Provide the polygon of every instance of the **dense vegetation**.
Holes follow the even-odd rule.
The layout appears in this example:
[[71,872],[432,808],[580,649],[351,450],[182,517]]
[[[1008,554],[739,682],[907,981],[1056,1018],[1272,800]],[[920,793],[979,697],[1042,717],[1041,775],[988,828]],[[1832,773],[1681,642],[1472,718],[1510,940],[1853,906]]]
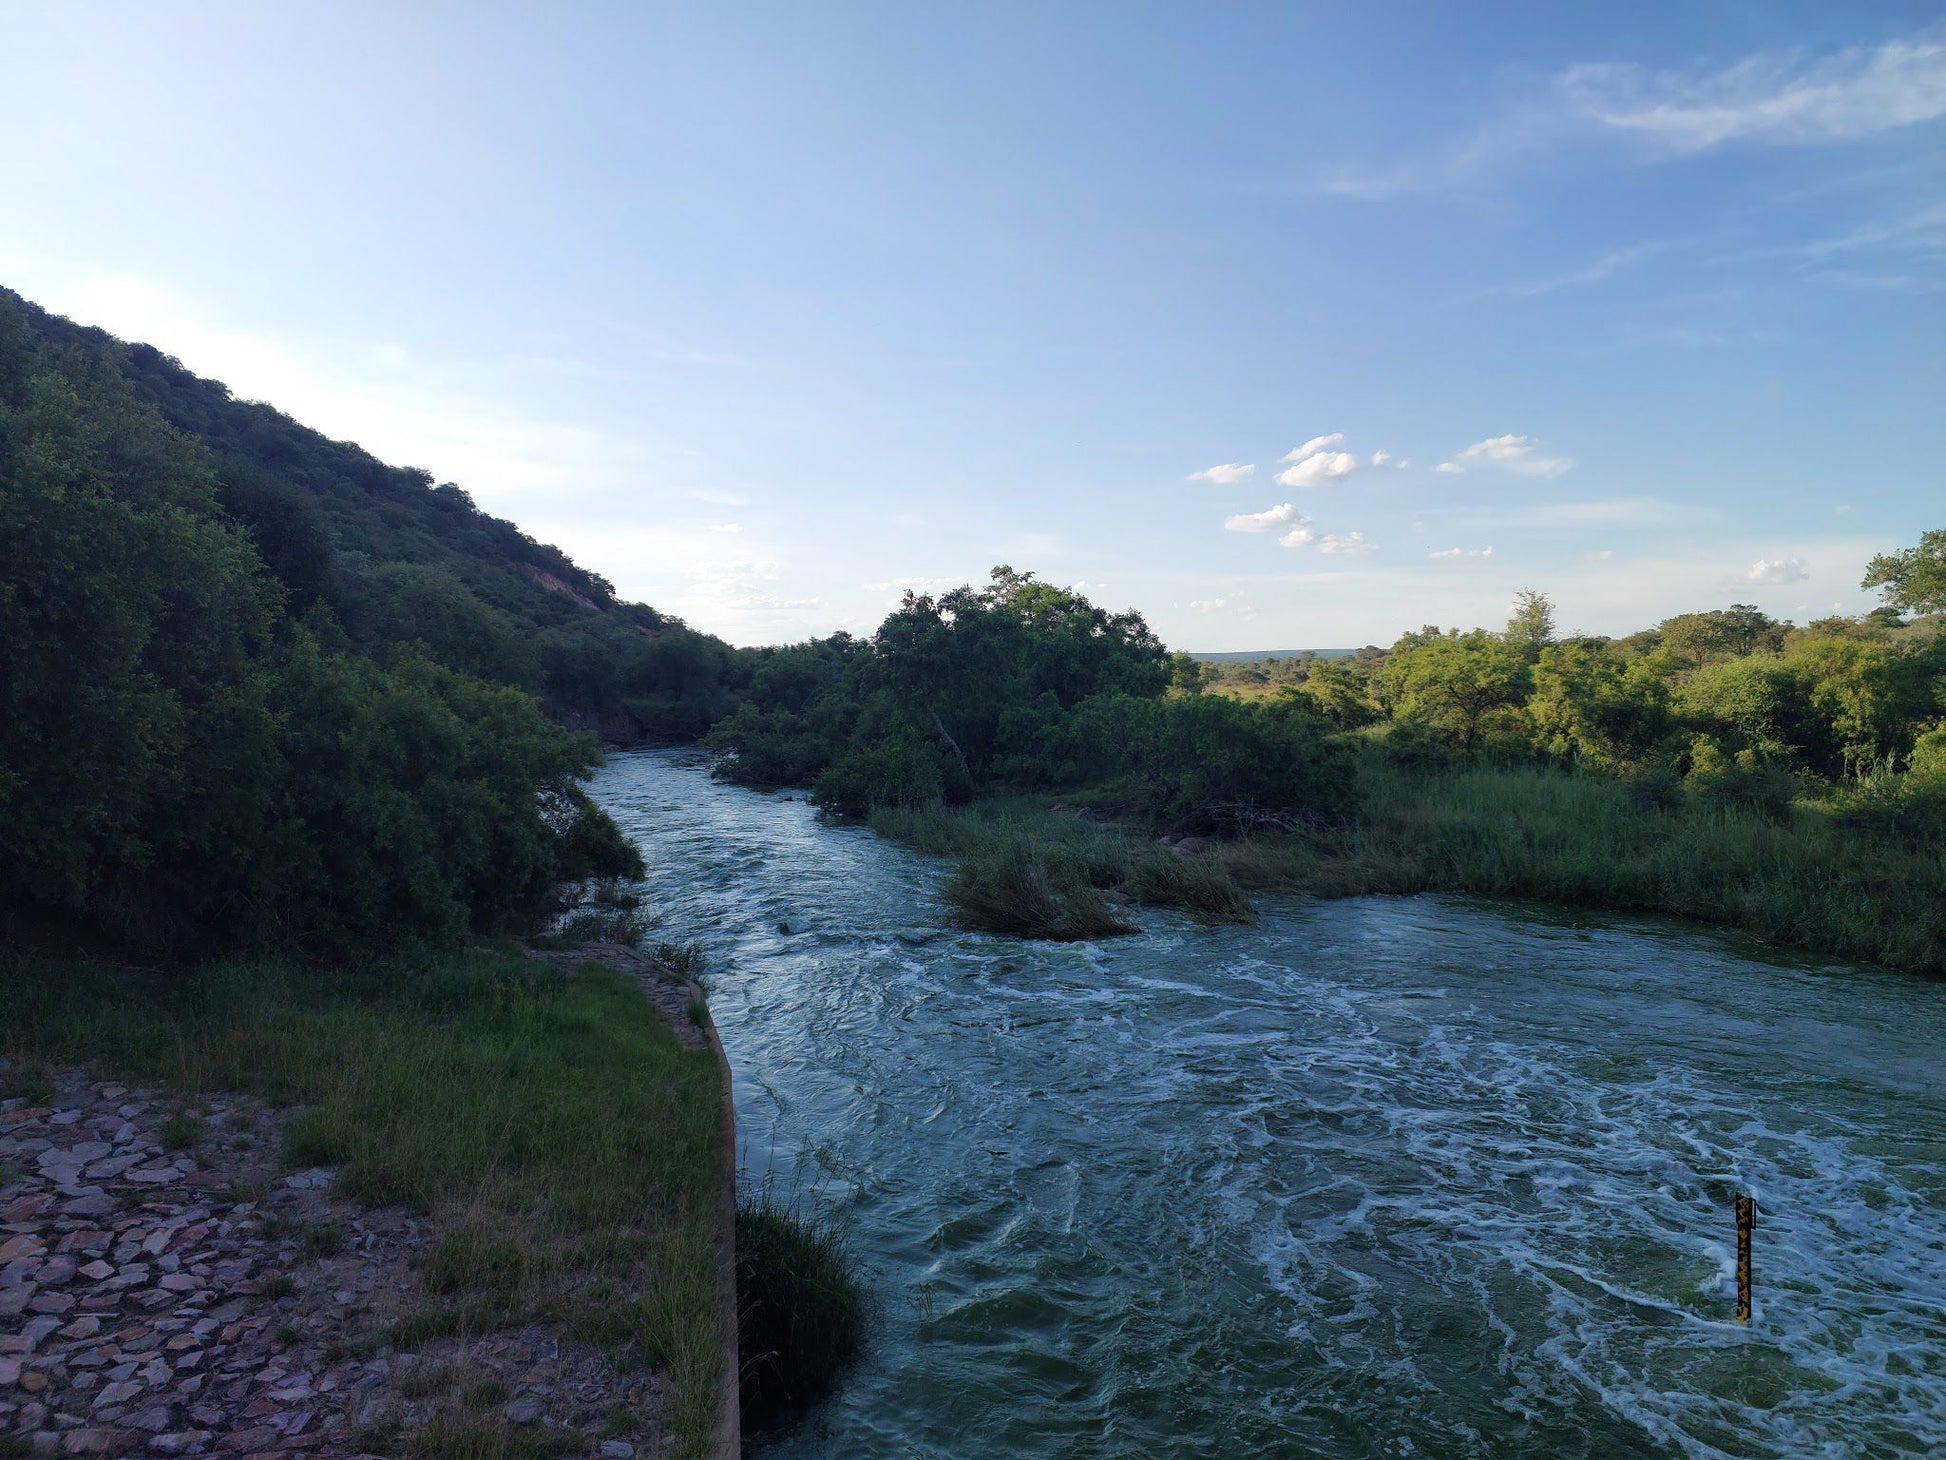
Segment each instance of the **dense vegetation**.
[[1248,705],[1218,696],[1176,692],[1182,672],[1137,613],[1110,614],[1077,595],[1000,566],[984,589],[962,587],[937,598],[910,594],[868,642],[846,636],[757,653],[744,700],[706,742],[726,753],[717,774],[754,786],[810,785],[815,802],[835,814],[865,817],[919,845],[960,858],[945,895],[963,923],[989,930],[1035,937],[1085,938],[1134,930],[1115,905],[1131,901],[1181,906],[1212,921],[1249,916],[1249,904],[1219,870],[1191,869],[1153,843],[1135,844],[1119,832],[1080,836],[1045,820],[944,815],[942,810],[1019,792],[1058,796],[1149,832],[1235,832],[1258,827],[1322,827],[1344,823],[1354,810],[1350,757],[1307,700]]
[[333,441],[263,403],[236,400],[219,382],[199,378],[151,345],[124,345],[99,330],[77,326],[0,289],[0,312],[15,346],[51,358],[87,361],[90,375],[114,378],[125,406],[153,414],[198,449],[193,454],[223,520],[243,532],[296,613],[323,604],[351,646],[379,662],[417,652],[482,679],[533,692],[556,719],[618,741],[694,738],[727,710],[740,667],[730,647],[646,606],[619,601],[609,583],[507,522],[479,512],[465,491],[414,468],[387,466],[353,444]]
[[[96,333],[49,331],[45,316],[2,296],[0,300],[0,720],[0,930],[21,936],[81,928],[91,942],[185,957],[251,945],[342,956],[414,941],[435,945],[534,921],[561,880],[633,870],[640,861],[580,788],[596,757],[593,740],[562,730],[527,691],[488,672],[487,650],[458,636],[409,637],[411,618],[388,618],[387,638],[368,631],[373,600],[350,586],[300,492],[214,454],[162,419],[131,382],[131,351]],[[420,569],[366,572],[406,599]]]
[[1328,739],[1329,725],[1303,701],[1249,707],[1218,697],[1171,694],[1178,668],[1137,613],[1109,614],[1079,595],[1000,566],[985,589],[964,587],[935,598],[910,594],[868,642],[845,636],[757,653],[746,695],[735,713],[712,729],[708,743],[729,753],[718,774],[752,785],[808,784],[820,806],[859,817],[879,808],[958,804],[1004,792],[1062,790],[1157,827],[1216,830],[1268,823],[1336,821],[1351,811],[1346,755]]
[[[1249,916],[1241,885],[1332,892],[1450,888],[1664,911],[1747,927],[1780,941],[1919,969],[1946,966],[1946,531],[1928,533],[1916,547],[1874,560],[1864,581],[1885,593],[1883,609],[1797,628],[1746,605],[1680,615],[1625,639],[1557,635],[1548,599],[1525,592],[1504,628],[1409,632],[1389,648],[1214,667],[1165,651],[1136,614],[1109,615],[1078,596],[1001,567],[986,587],[906,600],[870,641],[843,637],[757,653],[745,700],[708,738],[727,754],[717,773],[755,785],[809,785],[819,804],[958,862],[942,893],[965,924],[1030,937],[1085,938],[1130,931],[1127,902],[1180,906],[1211,922]],[[1182,857],[1153,838],[1219,838],[1212,855]]]

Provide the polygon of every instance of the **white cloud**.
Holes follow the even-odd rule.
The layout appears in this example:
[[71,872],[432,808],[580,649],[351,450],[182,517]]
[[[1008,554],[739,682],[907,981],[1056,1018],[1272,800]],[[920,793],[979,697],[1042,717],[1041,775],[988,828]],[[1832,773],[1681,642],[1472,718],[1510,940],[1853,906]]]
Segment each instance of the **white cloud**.
[[1279,460],[1283,463],[1291,463],[1300,461],[1306,457],[1342,442],[1345,436],[1341,431],[1314,437],[1294,448]]
[[1318,542],[1319,552],[1331,554],[1364,555],[1376,552],[1376,545],[1369,542],[1361,532],[1354,531],[1341,535],[1327,535]]
[[692,499],[714,505],[733,507],[742,507],[747,505],[747,498],[739,493],[709,489],[689,489],[686,494]]
[[1534,439],[1524,435],[1509,434],[1473,443],[1436,469],[1443,472],[1461,472],[1472,466],[1487,466],[1528,476],[1551,477],[1561,475],[1573,466],[1571,459],[1543,454]]
[[1613,558],[1614,554],[1612,549],[1601,549],[1599,550],[1589,550],[1581,554],[1584,560],[1590,562],[1604,562]]
[[1484,559],[1491,557],[1494,549],[1490,546],[1480,550],[1468,550],[1456,546],[1448,549],[1434,551],[1428,554],[1429,559],[1437,560]]
[[1744,576],[1746,582],[1766,584],[1783,584],[1805,581],[1810,577],[1808,562],[1802,558],[1786,558],[1773,560],[1760,559],[1751,566]]
[[708,529],[713,532],[724,534],[736,534],[741,533],[743,529],[741,524],[736,522],[713,524]]
[[1279,538],[1280,545],[1289,548],[1298,548],[1306,546],[1315,541],[1316,535],[1308,520],[1300,518],[1296,527]]
[[1410,463],[1405,459],[1395,459],[1388,451],[1381,449],[1374,452],[1370,459],[1371,466],[1375,468],[1390,468],[1396,470],[1402,470],[1408,467]]
[[1220,598],[1205,600],[1194,600],[1190,602],[1189,607],[1199,613],[1209,613],[1221,610],[1227,606],[1229,600]]
[[1575,66],[1557,78],[1557,87],[1570,112],[1605,127],[1648,139],[1674,154],[1692,154],[1738,140],[1800,145],[1852,139],[1946,116],[1946,41],[1930,37],[1873,47],[1855,47],[1815,60],[1796,52],[1755,54],[1719,71],[1681,73],[1613,63]]
[[1218,485],[1233,485],[1254,476],[1255,464],[1223,463],[1192,473],[1186,479],[1192,481],[1203,481]]
[[1349,452],[1319,452],[1306,457],[1278,473],[1275,478],[1279,484],[1294,488],[1316,486],[1345,477],[1358,468],[1358,459]]
[[1271,532],[1287,523],[1297,522],[1301,524],[1303,520],[1297,515],[1293,503],[1282,503],[1256,513],[1238,514],[1227,518],[1224,524],[1226,530],[1234,532],[1257,533]]
[[902,594],[908,590],[923,595],[948,591],[965,583],[966,579],[935,576],[905,576],[861,585],[866,591],[875,592],[895,591]]

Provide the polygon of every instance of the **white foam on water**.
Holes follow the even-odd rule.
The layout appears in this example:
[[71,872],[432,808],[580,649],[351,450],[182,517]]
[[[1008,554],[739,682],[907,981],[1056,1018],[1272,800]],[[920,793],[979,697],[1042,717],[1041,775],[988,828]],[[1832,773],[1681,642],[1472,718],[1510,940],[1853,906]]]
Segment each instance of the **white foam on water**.
[[[685,869],[655,893],[675,937],[698,937],[712,954],[712,1002],[737,1066],[744,1139],[770,1142],[780,1170],[832,1177],[884,1308],[872,1357],[785,1456],[946,1457],[1545,1454],[1770,1457],[1946,1453],[1946,988],[1878,973],[1756,961],[1704,931],[1426,899],[1273,907],[1260,927],[1213,932],[1145,912],[1140,936],[1085,945],[1035,945],[942,929],[934,893],[940,866],[860,833],[823,829],[807,807],[737,792],[657,757],[626,757],[594,789],[659,864]],[[1733,1196],[1757,1196],[1755,1321],[1734,1323]]]

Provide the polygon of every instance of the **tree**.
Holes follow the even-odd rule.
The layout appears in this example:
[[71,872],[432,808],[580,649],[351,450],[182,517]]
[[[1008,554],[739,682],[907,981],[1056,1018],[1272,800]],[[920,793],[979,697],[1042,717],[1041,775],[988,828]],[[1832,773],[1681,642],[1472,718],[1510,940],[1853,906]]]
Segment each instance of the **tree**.
[[1936,529],[1923,534],[1918,546],[1872,557],[1860,587],[1879,588],[1886,604],[1903,612],[1918,615],[1946,613],[1946,529]]
[[1527,707],[1543,751],[1561,760],[1607,768],[1644,760],[1665,740],[1671,727],[1669,683],[1654,660],[1626,660],[1605,641],[1581,639],[1553,645],[1543,650],[1533,671],[1534,690]]
[[1555,641],[1556,628],[1553,606],[1546,594],[1530,589],[1522,589],[1517,593],[1514,608],[1504,631],[1505,640],[1531,665],[1537,660],[1542,650]]
[[1470,755],[1476,748],[1484,720],[1490,711],[1522,701],[1528,673],[1519,653],[1500,636],[1479,629],[1463,635],[1455,632],[1409,635],[1388,657],[1381,674],[1395,718],[1402,723],[1422,727]]
[[1729,609],[1679,615],[1663,621],[1658,630],[1662,648],[1696,665],[1762,651],[1775,651],[1781,649],[1786,628],[1751,604],[1732,604]]

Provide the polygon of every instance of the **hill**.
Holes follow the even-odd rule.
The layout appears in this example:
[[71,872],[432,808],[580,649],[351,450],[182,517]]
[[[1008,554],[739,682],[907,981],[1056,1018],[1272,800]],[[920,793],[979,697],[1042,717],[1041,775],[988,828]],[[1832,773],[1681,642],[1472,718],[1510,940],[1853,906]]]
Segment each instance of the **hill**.
[[534,691],[555,718],[621,742],[694,737],[727,710],[736,661],[730,646],[648,606],[620,600],[608,582],[510,523],[481,511],[463,489],[415,468],[387,465],[352,443],[334,441],[264,403],[239,400],[222,383],[197,376],[153,345],[124,343],[100,329],[74,324],[0,287],[0,306],[30,344],[80,352],[98,370],[118,373],[134,396],[211,454],[223,511],[247,530],[264,560],[297,604],[324,602],[360,648],[383,655],[388,646],[422,645],[440,662],[485,679]]

